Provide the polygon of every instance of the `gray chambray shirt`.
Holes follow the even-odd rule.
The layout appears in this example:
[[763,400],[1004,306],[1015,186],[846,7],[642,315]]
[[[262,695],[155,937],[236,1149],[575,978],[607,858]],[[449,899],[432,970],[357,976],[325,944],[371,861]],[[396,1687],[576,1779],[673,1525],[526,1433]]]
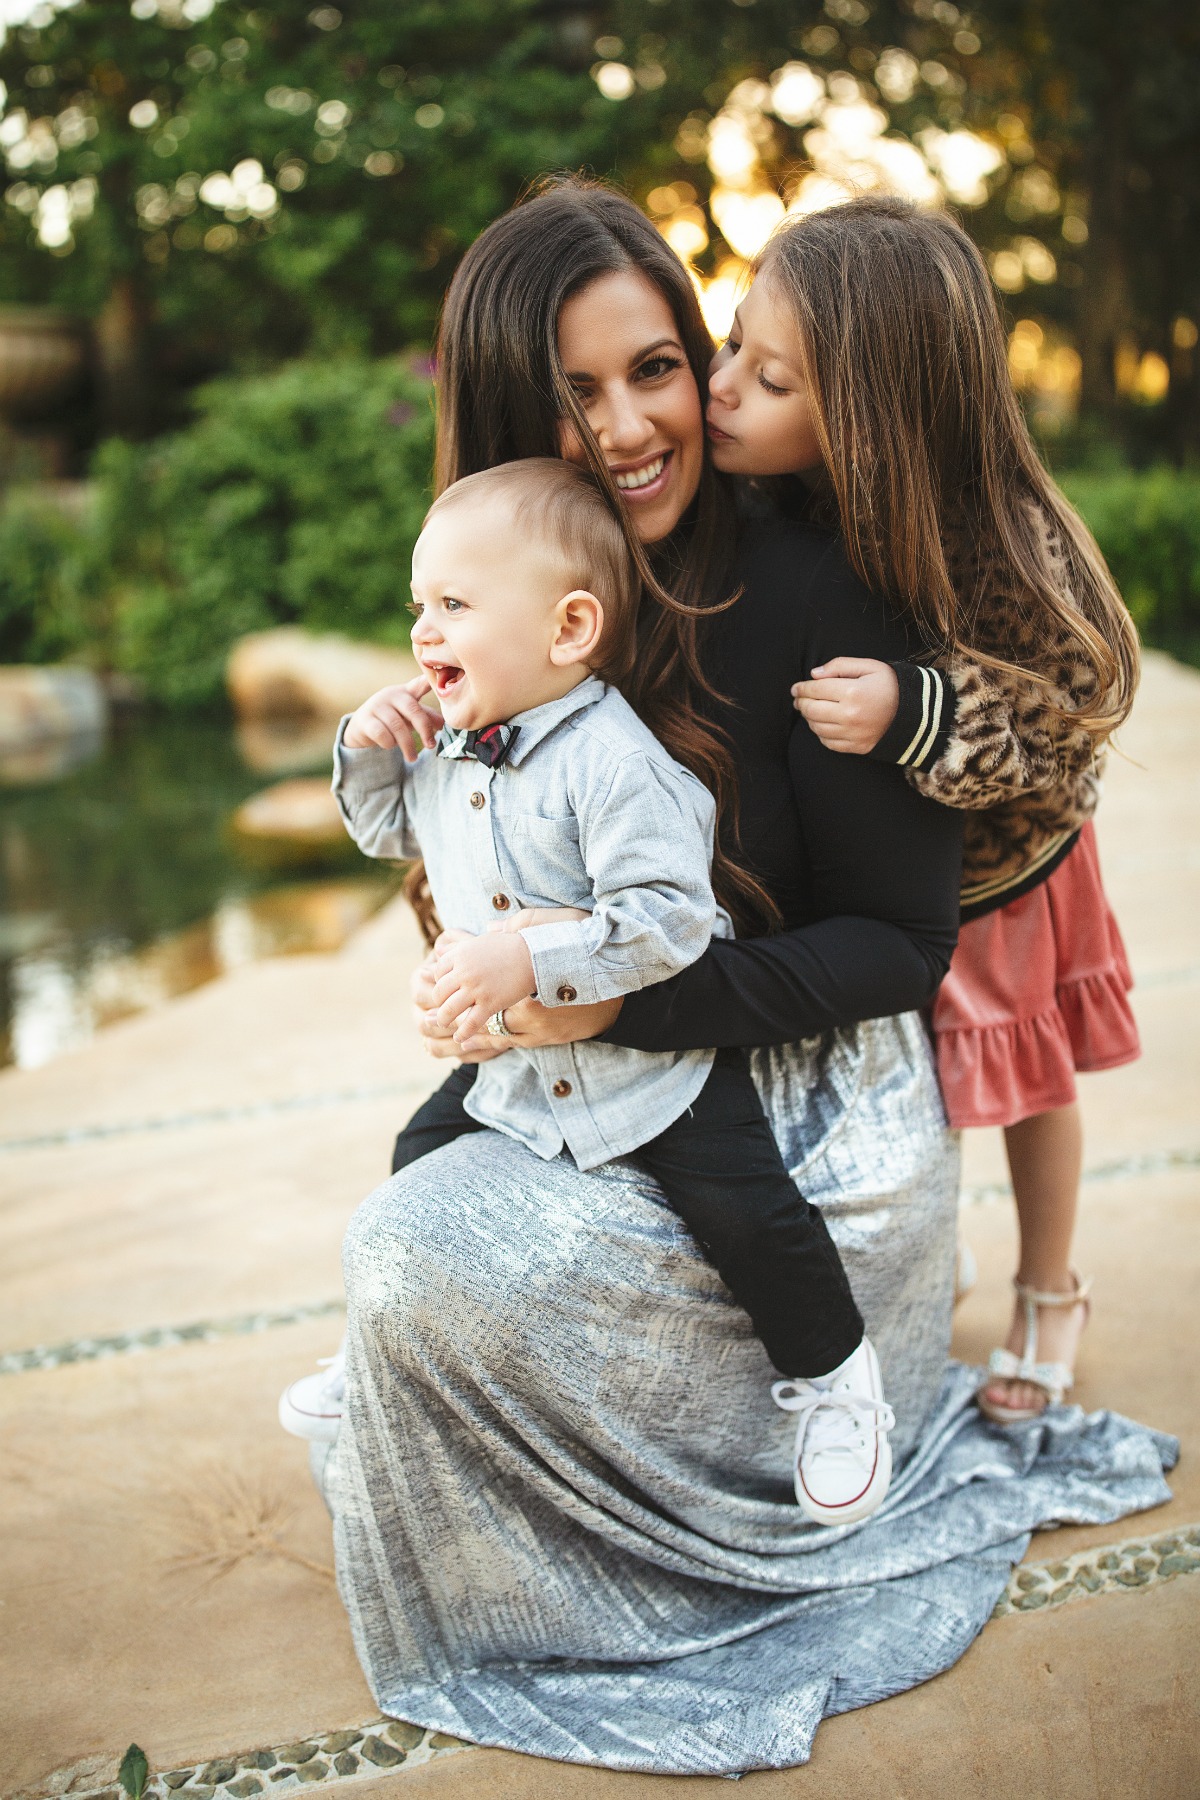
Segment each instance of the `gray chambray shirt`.
[[[513,909],[569,905],[590,911],[588,920],[530,927],[522,933],[532,955],[539,999],[549,1007],[618,997],[664,979],[697,960],[713,937],[733,934],[728,916],[715,904],[709,874],[716,807],[704,784],[672,759],[616,690],[590,675],[566,696],[512,718],[519,730],[506,760],[498,768],[425,750],[410,764],[399,750],[346,748],[343,722],[335,745],[333,790],[351,835],[365,854],[386,858],[423,857],[442,924],[478,933]],[[692,1104],[708,1076],[714,1052],[648,1053],[590,1040],[559,1047],[515,1049],[482,1065],[465,1105],[471,1117],[520,1141],[546,1160],[569,1148],[583,1170],[649,1143]]]

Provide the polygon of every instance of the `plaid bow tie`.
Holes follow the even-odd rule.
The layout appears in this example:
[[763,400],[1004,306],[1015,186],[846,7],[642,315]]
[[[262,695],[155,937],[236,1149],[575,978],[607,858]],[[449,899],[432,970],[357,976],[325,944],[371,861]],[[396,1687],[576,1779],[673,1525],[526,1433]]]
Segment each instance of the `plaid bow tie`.
[[450,759],[465,759],[473,757],[488,768],[496,768],[506,760],[520,727],[501,723],[477,730],[461,730],[444,725],[437,737],[439,754]]

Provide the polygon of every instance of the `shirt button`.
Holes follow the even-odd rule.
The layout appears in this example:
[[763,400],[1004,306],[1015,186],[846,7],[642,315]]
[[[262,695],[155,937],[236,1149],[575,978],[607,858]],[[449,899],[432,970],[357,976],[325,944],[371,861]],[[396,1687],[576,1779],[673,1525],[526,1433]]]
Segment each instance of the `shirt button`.
[[498,893],[493,895],[491,903],[494,909],[498,911],[504,911],[508,909],[510,905],[510,900],[504,893]]
[[552,1092],[555,1098],[561,1098],[569,1097],[572,1092],[572,1085],[568,1080],[560,1079],[553,1083]]
[[569,984],[564,983],[557,990],[557,998],[560,1003],[569,1004],[575,1002],[577,995],[577,990]]
[[480,791],[473,791],[470,796],[470,804],[473,809],[478,810],[484,807],[485,803],[485,795]]

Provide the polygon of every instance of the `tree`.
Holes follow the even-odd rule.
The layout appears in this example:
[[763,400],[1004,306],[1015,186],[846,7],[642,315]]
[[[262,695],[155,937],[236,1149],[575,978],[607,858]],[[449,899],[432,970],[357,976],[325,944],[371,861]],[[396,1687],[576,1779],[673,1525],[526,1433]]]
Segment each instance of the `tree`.
[[[943,0],[411,0],[362,0],[352,11],[292,0],[261,9],[233,0],[94,0],[57,10],[46,0],[0,49],[0,75],[10,90],[0,133],[10,177],[0,218],[0,298],[55,300],[97,320],[109,426],[162,424],[176,397],[202,374],[343,347],[380,352],[429,339],[440,296],[464,246],[540,172],[584,166],[622,181],[676,236],[704,275],[719,267],[736,213],[716,218],[713,124],[740,110],[764,187],[789,197],[822,160],[813,147],[820,119],[776,104],[768,84],[779,69],[798,64],[820,76],[823,101],[851,91],[880,111],[879,144],[917,180],[927,164],[957,203],[1015,313],[1057,328],[1080,351],[1084,407],[1134,438],[1157,434],[1180,455],[1198,443],[1194,341],[1200,308],[1197,160],[1200,149],[1200,15],[1165,0],[978,0],[969,12]],[[1152,399],[1171,368],[1166,404],[1131,407],[1126,389]]]

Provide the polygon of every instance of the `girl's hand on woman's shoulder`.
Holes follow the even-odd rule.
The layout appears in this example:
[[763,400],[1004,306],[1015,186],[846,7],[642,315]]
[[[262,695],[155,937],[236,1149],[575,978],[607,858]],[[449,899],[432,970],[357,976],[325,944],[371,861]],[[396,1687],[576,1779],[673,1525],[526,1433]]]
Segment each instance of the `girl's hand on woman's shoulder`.
[[837,752],[867,755],[875,748],[895,719],[899,702],[899,681],[890,664],[872,659],[839,657],[813,670],[811,679],[794,684],[791,690],[795,707],[825,747]]

